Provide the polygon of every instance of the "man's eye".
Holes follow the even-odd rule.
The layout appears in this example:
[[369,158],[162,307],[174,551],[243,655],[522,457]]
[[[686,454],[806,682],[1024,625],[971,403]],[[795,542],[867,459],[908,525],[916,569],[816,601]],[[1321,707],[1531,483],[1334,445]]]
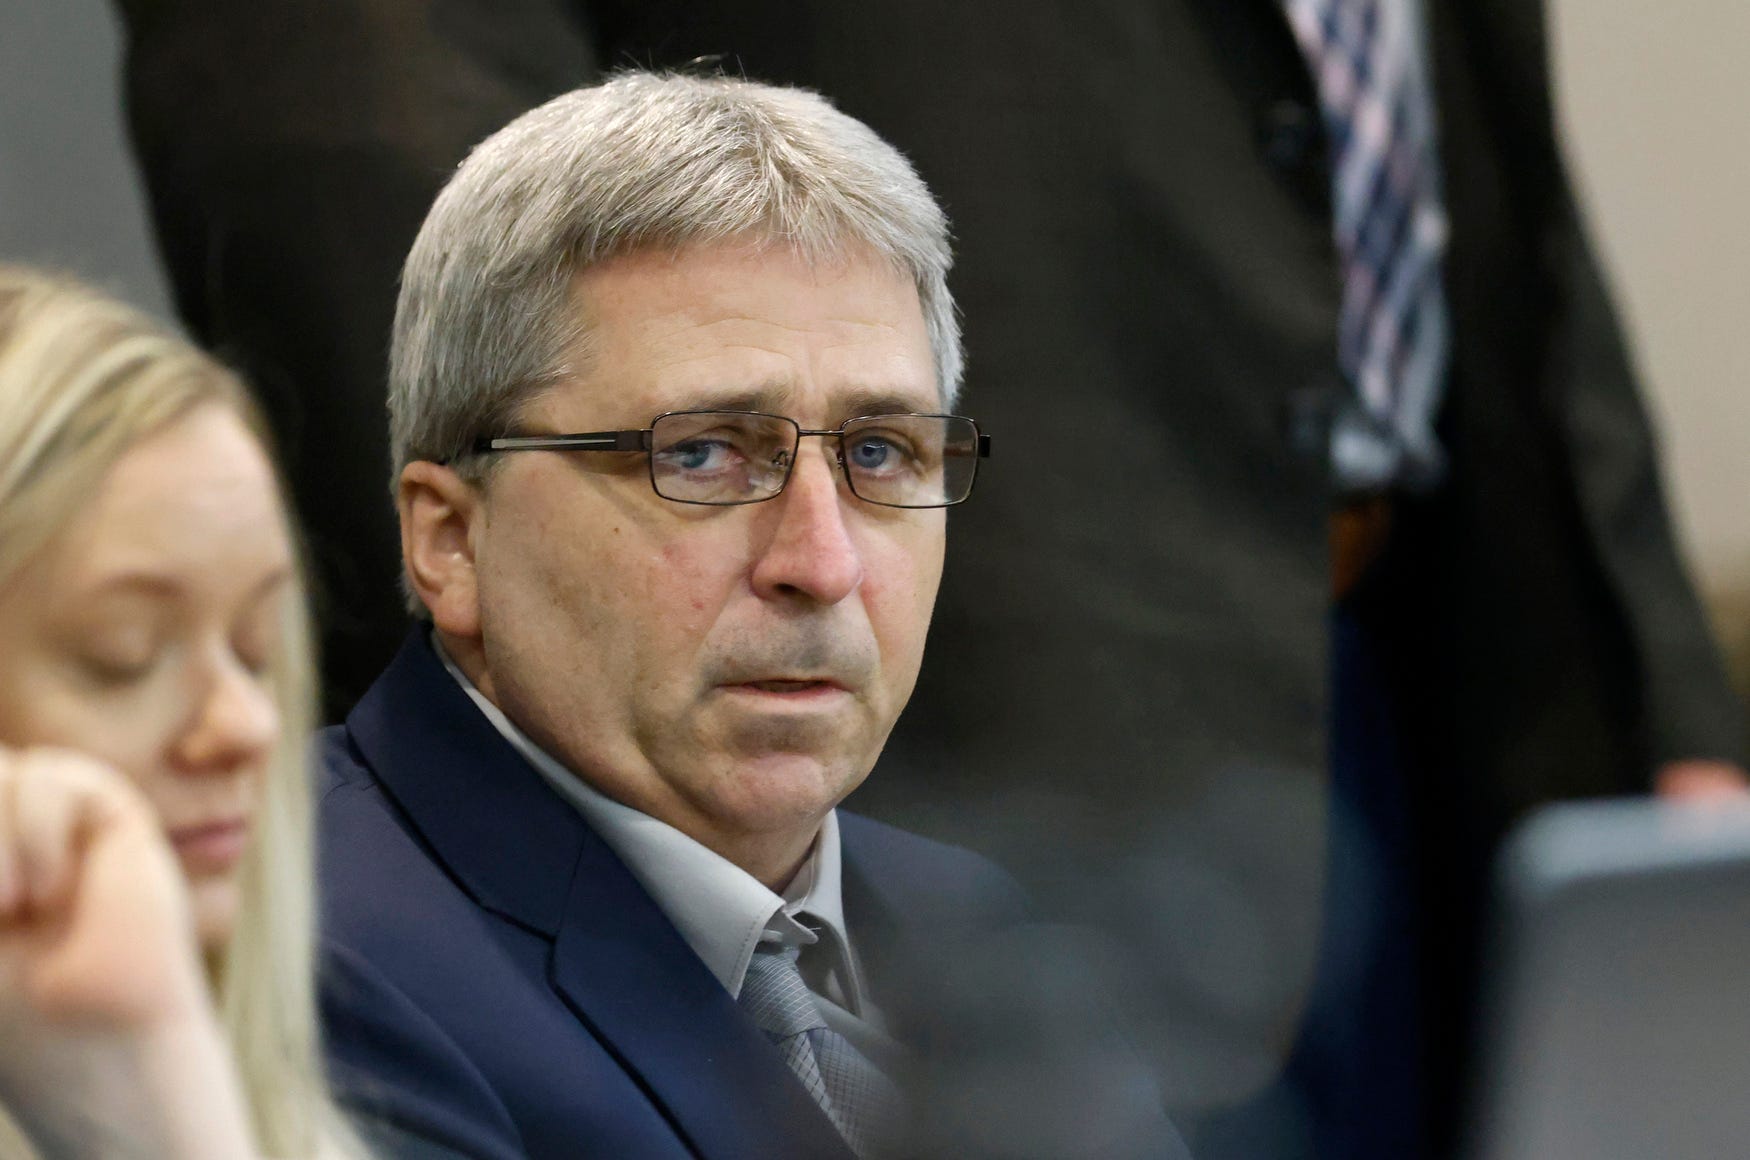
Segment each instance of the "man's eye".
[[676,445],[663,452],[662,456],[667,464],[677,469],[687,471],[704,471],[717,470],[727,466],[733,451],[727,441],[710,439],[694,439]]
[[891,434],[867,434],[858,436],[849,448],[848,455],[851,467],[860,471],[899,470],[915,465],[915,455],[909,443],[903,439]]
[[859,440],[852,448],[851,455],[856,466],[864,468],[878,468],[887,461],[892,451],[890,444],[884,439],[871,437]]

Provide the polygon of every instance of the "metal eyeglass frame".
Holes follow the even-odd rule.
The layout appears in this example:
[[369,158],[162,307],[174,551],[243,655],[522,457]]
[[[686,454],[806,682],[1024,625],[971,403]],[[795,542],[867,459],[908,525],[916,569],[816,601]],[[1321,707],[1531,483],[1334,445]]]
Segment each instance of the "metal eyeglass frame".
[[[806,429],[789,417],[763,412],[743,410],[705,409],[664,412],[651,420],[651,426],[640,429],[542,435],[517,435],[483,436],[476,439],[469,450],[476,455],[532,450],[629,452],[652,452],[654,426],[664,418],[693,415],[742,415],[779,420],[789,425],[795,432],[782,484],[769,494],[740,500],[688,500],[664,494],[657,485],[654,456],[647,458],[647,470],[653,492],[666,501],[701,506],[740,506],[772,500],[783,493],[792,475],[802,436],[833,437],[839,440],[837,459],[850,492],[863,502],[903,510],[924,510],[955,506],[970,498],[977,478],[977,460],[991,457],[991,437],[979,431],[976,421],[966,416],[930,413],[894,413],[852,417],[835,429],[818,430]],[[975,455],[965,494],[953,500],[930,504],[895,504],[869,498],[858,492],[852,473],[845,467],[843,438],[849,425],[888,418],[960,419],[972,426],[975,440]]]

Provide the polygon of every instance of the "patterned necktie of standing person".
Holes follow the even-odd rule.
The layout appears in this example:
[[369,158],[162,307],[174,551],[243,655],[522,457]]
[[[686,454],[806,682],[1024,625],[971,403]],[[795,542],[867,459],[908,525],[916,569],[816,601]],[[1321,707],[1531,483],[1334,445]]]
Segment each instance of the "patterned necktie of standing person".
[[1315,81],[1330,144],[1335,239],[1343,276],[1337,352],[1339,365],[1355,394],[1338,414],[1331,448],[1338,484],[1351,491],[1369,491],[1397,485],[1418,488],[1437,483],[1445,462],[1433,428],[1444,384],[1449,346],[1449,319],[1441,275],[1449,227],[1441,193],[1434,117],[1418,0],[1283,0],[1286,13]]
[[797,966],[798,948],[762,943],[751,958],[738,1001],[755,1024],[778,1049],[791,1069],[859,1157],[875,1157],[900,1125],[901,1103],[897,1087],[842,1035],[828,1027]]

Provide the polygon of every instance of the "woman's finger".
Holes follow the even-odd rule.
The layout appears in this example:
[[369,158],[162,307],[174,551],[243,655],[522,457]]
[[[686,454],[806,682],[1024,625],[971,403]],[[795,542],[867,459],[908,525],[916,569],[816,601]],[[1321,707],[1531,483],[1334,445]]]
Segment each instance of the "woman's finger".
[[68,774],[63,764],[37,750],[25,753],[16,763],[14,797],[14,832],[21,903],[36,915],[51,915],[66,907],[77,870],[79,836],[77,824],[82,798],[90,789]]
[[151,829],[155,826],[139,808],[143,805],[135,788],[124,776],[100,762],[74,751],[38,748],[18,757],[14,810],[21,876],[21,893],[30,906],[49,913],[66,905],[74,889],[84,853],[110,827],[127,825],[131,819]]
[[12,754],[7,779],[8,846],[14,914],[50,914],[68,905],[77,882],[84,850],[107,828],[125,824],[136,814],[141,825],[148,825],[136,790],[123,776],[103,764],[74,751],[40,748]]

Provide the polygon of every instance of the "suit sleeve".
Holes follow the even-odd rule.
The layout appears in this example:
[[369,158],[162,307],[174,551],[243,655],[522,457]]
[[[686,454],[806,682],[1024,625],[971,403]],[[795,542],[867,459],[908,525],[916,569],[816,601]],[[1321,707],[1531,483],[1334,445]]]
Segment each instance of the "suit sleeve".
[[1540,259],[1552,309],[1543,369],[1547,394],[1559,416],[1582,515],[1601,566],[1620,607],[1639,668],[1642,749],[1654,764],[1685,758],[1746,759],[1744,713],[1730,686],[1717,646],[1678,549],[1661,482],[1656,436],[1638,387],[1632,361],[1601,270],[1588,241],[1559,148],[1549,96],[1548,40],[1545,24],[1522,13],[1494,18],[1496,49],[1507,58],[1497,75],[1506,79],[1502,98],[1516,105],[1524,134],[1517,148],[1527,180],[1541,186],[1544,209]]
[[1638,391],[1599,269],[1582,235],[1571,199],[1564,197],[1564,220],[1551,238],[1548,256],[1564,294],[1549,353],[1550,371],[1565,402],[1566,433],[1583,512],[1601,562],[1619,600],[1639,664],[1644,749],[1655,764],[1688,757],[1745,761],[1744,721],[1695,590],[1681,559],[1661,484],[1655,434]]
[[399,267],[438,189],[473,144],[536,103],[588,80],[596,68],[591,36],[560,0],[261,0],[119,0],[125,24],[127,119],[179,312],[192,335],[242,368],[267,405],[309,538],[323,610],[325,667],[332,706],[349,705],[393,654],[405,627],[398,588],[399,558],[386,470],[385,366]]

